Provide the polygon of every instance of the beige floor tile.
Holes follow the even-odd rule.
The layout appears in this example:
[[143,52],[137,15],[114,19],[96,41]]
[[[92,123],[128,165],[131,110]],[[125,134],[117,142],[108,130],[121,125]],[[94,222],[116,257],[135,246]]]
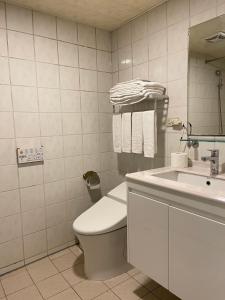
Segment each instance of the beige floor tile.
[[68,248],[66,249],[65,249],[61,251],[55,253],[49,256],[50,259],[53,260],[65,255],[71,252]]
[[74,285],[79,283],[86,279],[84,272],[84,266],[83,264],[79,264],[77,265],[76,265],[72,268],[65,271],[61,273],[66,280],[70,285]]
[[84,300],[89,300],[94,298],[102,294],[108,290],[108,288],[103,282],[99,281],[92,281],[86,280],[74,286],[73,287],[76,293]]
[[114,277],[111,279],[104,281],[104,282],[108,287],[112,288],[117,285],[121,283],[130,278],[130,276],[126,273],[124,273],[118,276]]
[[11,295],[7,297],[8,299],[9,300],[43,300],[39,292],[35,286],[31,286],[31,287],[26,288]]
[[49,298],[49,300],[80,300],[80,298],[75,292],[73,289],[70,288],[54,296]]
[[134,300],[139,299],[145,296],[149,291],[144,287],[140,285],[137,281],[132,278],[128,279],[128,280],[117,286],[112,289],[113,291],[120,299],[125,300]]
[[155,289],[160,287],[160,285],[158,283],[151,279],[147,276],[141,272],[133,276],[134,279],[138,281],[141,285],[145,286],[149,291],[151,291]]
[[70,252],[66,254],[57,258],[52,260],[53,263],[60,272],[73,267],[77,258],[73,253]]
[[0,283],[0,299],[4,298],[5,296],[5,294],[3,288],[1,284],[1,281]]
[[152,292],[155,295],[161,300],[178,300],[181,298],[179,298],[173,294],[171,293],[166,289],[162,287],[161,287],[157,289]]
[[81,248],[77,245],[75,245],[69,248],[70,250],[71,251],[77,256],[81,255],[83,252]]
[[21,274],[22,273],[27,273],[27,271],[25,267],[21,267],[23,268],[20,268],[16,270],[10,272],[3,275],[1,275],[0,279],[2,280],[7,278],[10,277]]
[[69,288],[69,286],[68,284],[60,274],[58,274],[53,276],[38,282],[37,281],[37,286],[39,290],[44,298],[48,298],[57,294]]
[[119,300],[119,299],[115,294],[110,291],[107,292],[101,295],[94,299],[97,300]]
[[28,273],[29,272],[21,272],[16,275],[8,277],[2,280],[2,285],[4,289],[6,295],[8,295],[16,292],[20,290],[30,286],[34,284],[33,283]]
[[42,280],[58,273],[57,269],[55,267],[48,258],[45,258],[41,260],[33,263],[27,266],[28,271],[32,278],[35,282]]

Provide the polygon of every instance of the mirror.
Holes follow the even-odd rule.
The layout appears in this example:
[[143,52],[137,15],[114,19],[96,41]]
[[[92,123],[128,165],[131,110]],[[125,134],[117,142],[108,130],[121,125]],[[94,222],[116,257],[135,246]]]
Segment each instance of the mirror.
[[225,15],[213,19],[190,28],[189,37],[189,59],[188,82],[188,111],[189,133],[190,135],[223,136],[225,135]]

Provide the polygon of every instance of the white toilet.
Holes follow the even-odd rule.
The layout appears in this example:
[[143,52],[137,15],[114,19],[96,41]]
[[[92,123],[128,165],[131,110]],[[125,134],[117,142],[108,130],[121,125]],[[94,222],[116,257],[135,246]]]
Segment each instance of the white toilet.
[[87,278],[94,280],[106,280],[129,270],[130,266],[127,262],[126,256],[127,232],[127,187],[125,182],[124,182],[108,193],[107,196],[102,197],[99,201],[81,215],[74,221],[73,226],[76,235],[80,242],[84,252],[84,268]]

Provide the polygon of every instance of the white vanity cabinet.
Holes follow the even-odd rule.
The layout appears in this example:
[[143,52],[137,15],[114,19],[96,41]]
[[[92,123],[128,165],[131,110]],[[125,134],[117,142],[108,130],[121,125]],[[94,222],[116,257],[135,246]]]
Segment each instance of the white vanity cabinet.
[[225,300],[225,224],[176,208],[170,207],[169,216],[169,283],[170,281],[169,287],[172,292],[177,295],[183,300],[213,300],[211,299],[221,300]]
[[[148,276],[153,279],[183,300],[225,300],[225,223],[218,221],[215,216],[206,217],[200,212],[193,211],[182,207],[176,206],[175,199],[176,195],[171,194],[166,200],[165,193],[159,192],[157,196],[154,196],[153,189],[149,189],[149,196],[146,187],[141,186],[136,190],[137,185],[134,185],[135,188],[130,188],[128,194],[128,261]],[[181,201],[185,200],[180,198]]]
[[168,247],[169,243],[168,238],[168,226],[169,206],[165,204],[131,192],[129,193],[128,210],[128,258],[129,262],[141,270],[147,275],[168,289]]

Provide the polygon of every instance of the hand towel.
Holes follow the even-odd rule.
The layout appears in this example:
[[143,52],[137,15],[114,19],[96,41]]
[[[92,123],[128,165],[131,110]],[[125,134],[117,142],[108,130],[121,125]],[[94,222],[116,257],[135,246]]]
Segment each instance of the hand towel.
[[122,151],[125,152],[130,153],[131,151],[131,113],[125,113],[123,114],[122,115]]
[[142,125],[143,121],[143,117],[142,119],[143,113],[141,112],[136,112],[132,113],[132,151],[133,153],[137,153],[139,154],[143,152],[143,127]]
[[113,144],[114,152],[121,153],[122,151],[122,123],[121,114],[114,114],[113,117]]
[[150,111],[144,111],[143,114],[143,129],[144,149],[144,156],[154,158],[155,153],[157,153],[157,119],[156,114],[154,110]]

